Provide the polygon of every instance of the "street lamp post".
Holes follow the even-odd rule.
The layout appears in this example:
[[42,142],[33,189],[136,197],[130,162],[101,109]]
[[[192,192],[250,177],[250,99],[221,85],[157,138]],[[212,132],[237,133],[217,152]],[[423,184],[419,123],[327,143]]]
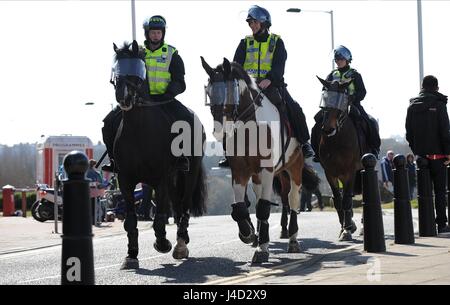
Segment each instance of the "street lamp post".
[[[333,52],[334,48],[334,19],[333,10],[328,11],[322,10],[305,10],[298,8],[291,8],[287,9],[287,12],[298,13],[303,12],[322,13],[326,13],[330,14],[331,26],[331,49]],[[334,70],[335,64],[333,58],[332,63],[332,70]]]
[[419,89],[421,87],[421,83],[424,76],[423,59],[423,45],[422,24],[422,11],[421,0],[417,0],[417,4],[418,24],[418,39],[419,59],[419,71],[420,85]]

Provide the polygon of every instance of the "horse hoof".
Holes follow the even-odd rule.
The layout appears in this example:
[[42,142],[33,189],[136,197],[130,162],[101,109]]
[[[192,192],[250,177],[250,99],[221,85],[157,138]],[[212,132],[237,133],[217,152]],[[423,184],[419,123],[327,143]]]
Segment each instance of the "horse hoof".
[[266,262],[268,262],[269,254],[268,252],[260,251],[255,251],[254,255],[252,259],[252,263],[255,264],[260,264]]
[[349,230],[344,230],[342,234],[340,236],[339,241],[352,241],[352,235]]
[[300,253],[301,251],[300,244],[296,241],[290,241],[288,245],[288,249],[287,252],[290,253]]
[[243,236],[239,231],[239,237],[242,242],[246,244],[254,243],[255,241],[256,240],[257,240],[256,236],[253,232],[248,236],[247,237]]
[[120,268],[120,270],[124,270],[139,269],[139,262],[137,258],[129,258],[127,257],[123,263]]
[[283,229],[280,234],[280,239],[287,239],[289,238],[288,231],[288,230]]
[[183,247],[185,248],[175,246],[172,256],[173,256],[173,258],[178,260],[188,258],[189,254],[189,251],[187,247]]
[[164,239],[160,241],[158,240],[156,240],[153,245],[156,251],[160,252],[161,253],[167,253],[171,251],[172,247],[172,246],[169,240],[165,239]]

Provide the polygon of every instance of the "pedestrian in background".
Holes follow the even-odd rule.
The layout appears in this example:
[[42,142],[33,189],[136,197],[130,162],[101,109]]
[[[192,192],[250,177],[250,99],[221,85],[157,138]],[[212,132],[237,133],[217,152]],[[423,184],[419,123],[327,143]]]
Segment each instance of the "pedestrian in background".
[[383,186],[388,190],[393,193],[393,163],[394,153],[392,150],[388,150],[385,157],[384,156],[382,160],[380,163],[382,178]]
[[410,100],[410,104],[408,108],[405,126],[406,130],[406,138],[413,153],[423,158],[427,158],[430,172],[431,179],[434,189],[434,197],[436,213],[436,217],[435,221],[438,228],[438,233],[450,232],[450,228],[447,226],[446,207],[446,167],[450,162],[450,128],[449,119],[446,107],[448,97],[438,92],[438,81],[436,77],[429,75],[423,78],[422,83],[422,88],[418,96]]

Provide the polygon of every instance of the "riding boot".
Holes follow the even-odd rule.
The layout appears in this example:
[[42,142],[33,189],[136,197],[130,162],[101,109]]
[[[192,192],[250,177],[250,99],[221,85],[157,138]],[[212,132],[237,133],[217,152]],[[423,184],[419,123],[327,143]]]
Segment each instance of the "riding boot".
[[114,142],[116,135],[120,122],[120,118],[121,111],[119,107],[114,108],[103,120],[104,126],[102,129],[103,140],[105,144],[110,162],[110,164],[103,165],[102,168],[103,171],[113,172],[117,173],[117,169],[114,162],[113,152]]

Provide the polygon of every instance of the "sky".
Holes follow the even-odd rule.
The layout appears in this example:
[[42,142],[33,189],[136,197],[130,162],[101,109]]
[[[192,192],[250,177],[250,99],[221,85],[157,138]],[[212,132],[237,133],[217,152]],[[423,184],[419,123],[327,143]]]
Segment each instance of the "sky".
[[[212,140],[213,120],[208,107],[204,105],[204,86],[209,78],[201,66],[200,55],[212,66],[220,64],[225,56],[231,60],[239,41],[251,32],[245,20],[248,8],[255,3],[268,9],[272,17],[271,32],[281,35],[288,53],[286,65],[285,80],[292,97],[302,105],[310,130],[313,125],[313,117],[319,109],[321,86],[315,76],[325,77],[330,72],[332,63],[330,14],[306,10],[333,11],[335,45],[344,45],[350,49],[353,55],[352,67],[361,73],[368,93],[362,104],[367,112],[379,120],[381,138],[403,136],[406,111],[410,98],[418,94],[420,87],[418,49],[417,2],[413,0],[388,1],[136,1],[136,33],[138,42],[142,43],[144,39],[142,24],[146,17],[159,14],[167,19],[166,42],[176,47],[185,64],[187,90],[176,98],[196,112],[206,129],[208,139]],[[127,0],[109,1],[0,1],[0,106],[0,144],[36,143],[44,136],[67,134],[88,136],[94,143],[102,140],[102,120],[116,103],[113,88],[109,82],[113,52],[112,44],[132,40],[131,19],[131,1]],[[445,94],[450,93],[450,65],[447,58],[450,53],[450,41],[446,33],[450,27],[450,1],[436,1],[422,0],[424,75],[433,74],[439,79],[440,91]],[[286,13],[290,7],[302,8],[302,13]]]

